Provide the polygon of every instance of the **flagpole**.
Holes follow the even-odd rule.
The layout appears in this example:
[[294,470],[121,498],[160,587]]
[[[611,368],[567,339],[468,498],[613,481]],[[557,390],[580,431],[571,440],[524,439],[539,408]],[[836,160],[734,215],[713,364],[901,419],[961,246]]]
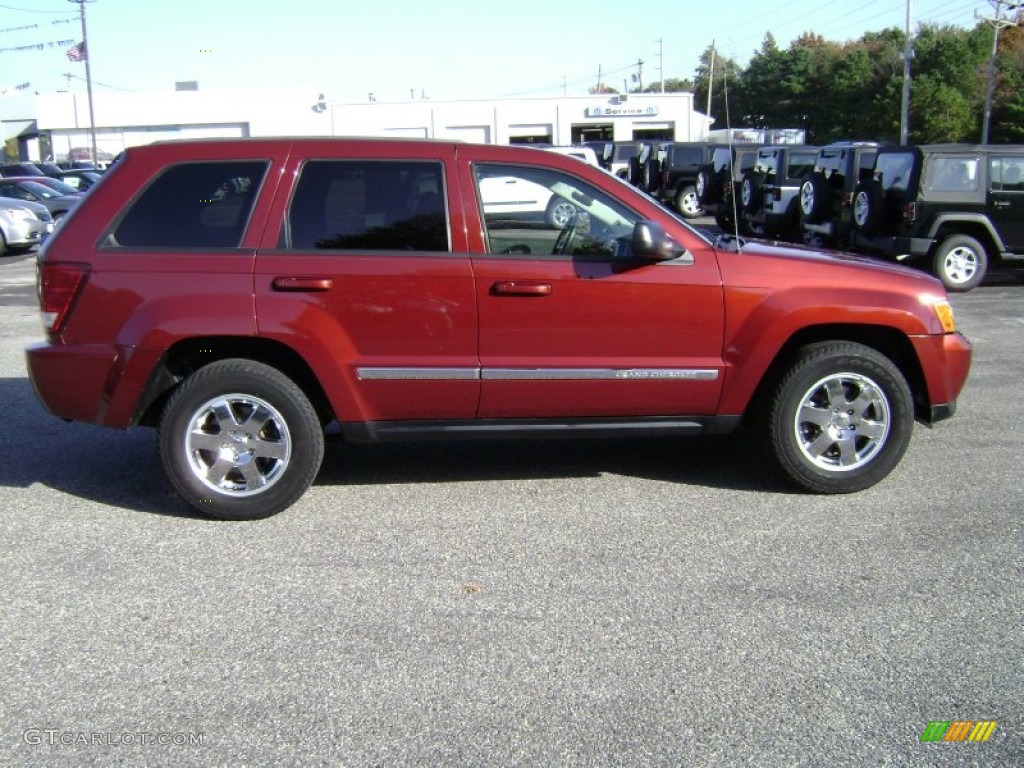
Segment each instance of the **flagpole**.
[[69,2],[77,3],[79,7],[82,29],[82,44],[86,68],[86,76],[90,123],[91,151],[91,160],[94,167],[98,167],[98,158],[92,88],[90,59],[91,55],[90,48],[87,41],[87,30],[85,6],[85,2],[92,2],[96,0],[69,0]]

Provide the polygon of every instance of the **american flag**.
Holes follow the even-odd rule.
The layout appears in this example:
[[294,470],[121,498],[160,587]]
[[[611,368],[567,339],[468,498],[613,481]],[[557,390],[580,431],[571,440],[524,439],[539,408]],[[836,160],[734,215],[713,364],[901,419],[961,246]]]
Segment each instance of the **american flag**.
[[69,60],[73,62],[78,62],[86,60],[86,44],[84,40],[82,42],[66,50],[66,54]]

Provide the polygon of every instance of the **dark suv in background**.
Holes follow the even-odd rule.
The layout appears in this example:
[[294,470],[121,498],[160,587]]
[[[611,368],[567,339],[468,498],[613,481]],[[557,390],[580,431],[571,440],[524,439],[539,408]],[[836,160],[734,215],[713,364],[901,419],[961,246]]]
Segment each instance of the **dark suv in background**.
[[744,217],[749,230],[755,234],[797,241],[802,241],[799,212],[799,192],[802,184],[814,168],[817,157],[818,147],[805,145],[777,145],[759,148],[753,169],[745,173],[741,185],[741,197]]
[[992,260],[1024,259],[1024,145],[968,145],[947,144],[879,148],[870,180],[860,183],[853,197],[853,248],[892,257],[907,257],[926,269],[931,269],[950,291],[968,291],[981,283]]
[[[753,168],[757,157],[759,145],[734,144],[732,145],[717,145],[712,149],[710,161],[699,169],[695,184],[698,201],[706,215],[714,216],[717,225],[728,232],[736,228],[736,214],[741,183],[745,173]],[[746,227],[740,210],[740,232],[746,232]]]
[[656,167],[660,172],[657,187],[657,197],[684,217],[690,219],[704,215],[704,210],[698,198],[697,189],[697,180],[700,169],[711,163],[713,153],[718,145],[705,142],[669,142],[661,145],[658,150],[656,160]]
[[801,185],[799,201],[800,216],[804,242],[810,244],[843,247],[848,246],[852,227],[852,203],[857,184],[871,177],[878,146],[875,142],[837,142],[820,148],[812,172]]

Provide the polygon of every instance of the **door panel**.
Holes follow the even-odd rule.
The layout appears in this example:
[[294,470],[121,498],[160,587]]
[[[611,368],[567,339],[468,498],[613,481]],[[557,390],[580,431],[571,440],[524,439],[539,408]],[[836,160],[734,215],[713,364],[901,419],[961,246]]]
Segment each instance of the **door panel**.
[[458,191],[447,177],[452,146],[428,144],[407,151],[406,156],[380,159],[380,144],[339,145],[339,155],[294,161],[285,178],[297,179],[285,200],[274,202],[283,224],[275,246],[260,250],[256,262],[254,291],[260,335],[294,347],[313,368],[342,422],[411,419],[471,419],[476,413],[479,396],[479,366],[477,354],[477,309],[471,262],[459,227],[461,204]]
[[[723,314],[718,270],[665,263],[621,269],[607,262],[575,262],[571,259],[521,260],[492,256],[473,259],[480,314],[480,355],[482,378],[481,418],[599,417],[711,414],[717,405],[723,372],[721,345]],[[534,294],[509,295],[496,287],[509,284],[541,288]]]

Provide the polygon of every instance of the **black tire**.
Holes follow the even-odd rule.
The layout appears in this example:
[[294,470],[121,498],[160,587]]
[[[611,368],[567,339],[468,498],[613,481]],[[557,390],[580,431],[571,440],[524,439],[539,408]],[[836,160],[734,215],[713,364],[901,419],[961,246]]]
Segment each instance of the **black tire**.
[[755,213],[760,210],[763,204],[762,188],[763,184],[761,176],[752,172],[746,172],[743,177],[740,191],[741,195],[742,209],[750,213]]
[[643,177],[643,167],[639,157],[633,157],[629,159],[627,175],[626,177],[628,182],[635,187],[640,187]]
[[799,208],[801,219],[811,223],[818,223],[826,219],[830,206],[830,196],[831,190],[823,175],[819,173],[813,173],[801,186],[799,196]]
[[645,188],[648,193],[655,193],[662,187],[661,162],[655,157],[651,157],[645,165]]
[[710,203],[718,202],[721,197],[722,186],[718,175],[713,172],[709,169],[701,169],[698,173],[695,183],[695,187],[699,203],[702,207]]
[[690,185],[685,185],[678,189],[674,198],[674,207],[684,218],[691,219],[697,218],[704,215],[704,210],[699,202],[695,187]]
[[933,264],[933,271],[949,292],[964,292],[969,291],[981,284],[987,272],[988,258],[985,248],[978,240],[967,235],[952,235],[944,239],[939,245],[934,255]]
[[883,212],[883,192],[881,186],[877,181],[872,180],[859,183],[855,188],[852,206],[852,226],[866,235],[871,234],[878,230],[881,224]]
[[912,396],[906,379],[893,362],[872,348],[845,340],[811,344],[801,349],[786,373],[780,378],[768,403],[767,432],[770,449],[781,471],[790,479],[807,490],[820,493],[851,493],[870,487],[885,478],[900,461],[909,443],[914,421]]
[[1,231],[0,233],[0,256],[3,256],[7,251],[6,239]]
[[[167,402],[162,416],[158,440],[164,471],[179,494],[193,507],[213,517],[234,520],[250,520],[268,517],[284,510],[300,498],[315,479],[323,457],[324,437],[320,421],[308,398],[294,382],[275,368],[247,359],[229,359],[208,364],[184,380]],[[218,457],[233,451],[233,455],[222,464]]]

